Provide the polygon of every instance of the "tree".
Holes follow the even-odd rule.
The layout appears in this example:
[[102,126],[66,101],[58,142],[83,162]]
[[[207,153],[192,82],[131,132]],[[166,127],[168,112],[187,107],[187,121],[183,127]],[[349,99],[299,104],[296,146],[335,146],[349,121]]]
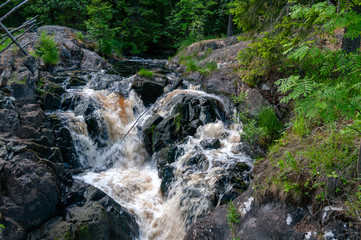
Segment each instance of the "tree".
[[[344,35],[342,43],[342,49],[347,53],[355,52],[360,48],[361,38],[360,33],[359,35],[358,30],[361,24],[360,25],[360,20],[361,8],[360,3],[358,3],[350,1],[350,8],[351,13],[348,14],[352,14],[354,19],[358,19],[356,21],[351,23],[347,26],[345,26],[344,31]],[[356,34],[352,32],[356,30]]]

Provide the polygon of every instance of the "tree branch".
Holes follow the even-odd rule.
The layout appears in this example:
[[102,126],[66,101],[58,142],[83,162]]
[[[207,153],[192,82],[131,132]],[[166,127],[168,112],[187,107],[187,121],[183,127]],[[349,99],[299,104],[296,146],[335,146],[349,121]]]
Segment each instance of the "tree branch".
[[[25,4],[31,0],[26,0],[16,6],[6,14],[4,16],[0,18],[0,22],[1,22],[11,15],[11,14]],[[6,4],[5,2],[4,4]]]

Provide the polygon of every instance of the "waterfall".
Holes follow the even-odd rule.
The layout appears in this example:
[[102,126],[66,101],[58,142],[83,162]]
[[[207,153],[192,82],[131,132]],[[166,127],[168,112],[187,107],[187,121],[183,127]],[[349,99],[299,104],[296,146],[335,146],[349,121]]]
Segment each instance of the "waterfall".
[[[144,124],[157,114],[163,119],[172,117],[180,98],[196,98],[200,101],[213,101],[221,104],[223,108],[228,108],[221,98],[198,90],[190,85],[188,89],[178,89],[163,95],[154,104],[147,108],[143,104],[141,98],[129,87],[134,77],[120,78],[111,77],[103,73],[91,74],[86,77],[91,79],[86,86],[68,89],[68,96],[75,102],[75,106],[56,113],[66,122],[72,137],[78,160],[81,166],[92,169],[74,178],[99,188],[136,216],[140,229],[140,239],[144,240],[163,239],[183,239],[188,226],[198,218],[210,212],[214,207],[227,199],[225,195],[233,193],[230,179],[233,175],[229,173],[243,164],[246,166],[242,174],[243,183],[248,184],[248,175],[253,161],[241,151],[239,133],[241,129],[241,125],[222,121],[222,119],[207,123],[207,112],[202,110],[198,117],[207,124],[197,125],[195,133],[176,143],[176,152],[174,156],[174,162],[161,163],[161,150],[150,155],[145,146]],[[164,180],[169,168],[171,177],[168,182]]]

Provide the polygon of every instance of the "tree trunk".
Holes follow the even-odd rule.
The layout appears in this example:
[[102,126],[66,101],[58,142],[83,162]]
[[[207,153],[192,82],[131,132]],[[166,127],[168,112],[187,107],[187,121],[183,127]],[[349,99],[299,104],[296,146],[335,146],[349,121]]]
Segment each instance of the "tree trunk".
[[[345,35],[347,33],[348,29],[347,26],[344,30],[344,36],[342,42],[342,50],[346,51],[346,53],[356,52],[360,47],[361,40],[361,36],[357,36],[359,37],[353,39],[349,38],[346,38]],[[358,14],[361,14],[361,6],[357,5],[355,5],[352,10]]]
[[230,12],[229,14],[228,21],[227,33],[227,37],[229,37],[233,36],[233,16]]
[[[342,41],[342,50],[346,51],[346,53],[356,52],[360,47],[361,42],[361,38],[360,36],[358,37],[353,39],[344,37]],[[347,33],[348,29],[346,28],[345,27],[344,34],[345,35]]]

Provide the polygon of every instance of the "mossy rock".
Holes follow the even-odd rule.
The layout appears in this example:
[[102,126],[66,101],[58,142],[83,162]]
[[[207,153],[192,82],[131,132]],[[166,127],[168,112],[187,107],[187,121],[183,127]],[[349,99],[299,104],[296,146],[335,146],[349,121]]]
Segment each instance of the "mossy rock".
[[57,84],[50,81],[46,81],[48,82],[44,85],[44,91],[47,92],[56,94],[60,96],[66,92],[66,90],[61,86]]
[[78,226],[76,230],[76,239],[83,240],[88,240],[93,239],[90,236],[90,231],[89,231],[90,229],[88,224],[83,224],[79,226]]

